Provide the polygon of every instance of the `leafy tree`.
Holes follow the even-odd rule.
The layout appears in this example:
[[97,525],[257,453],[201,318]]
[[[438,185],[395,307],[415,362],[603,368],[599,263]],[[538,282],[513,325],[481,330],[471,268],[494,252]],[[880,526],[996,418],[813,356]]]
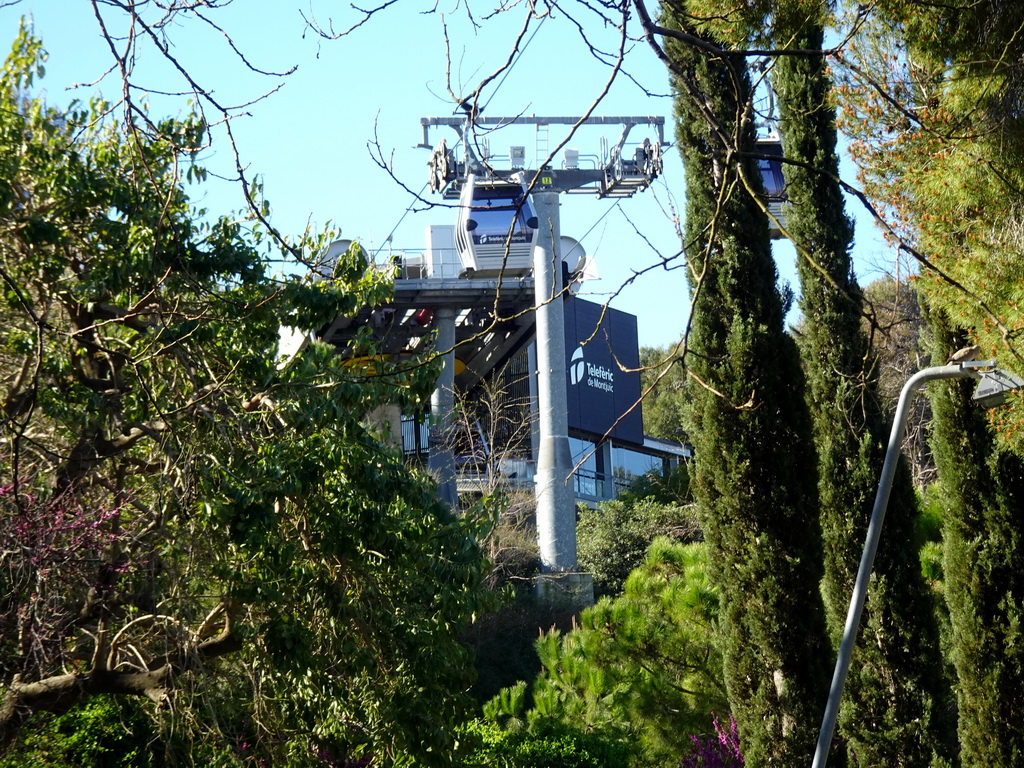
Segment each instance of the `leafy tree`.
[[[191,206],[180,176],[204,177],[196,158],[206,135],[201,120],[151,121],[160,135],[122,134],[107,122],[109,105],[97,102],[57,112],[31,93],[45,57],[40,42],[22,29],[0,79],[0,233],[2,425],[0,467],[0,595],[0,745],[7,747],[36,712],[71,712],[100,694],[148,697],[183,738],[230,743],[239,721],[252,736],[249,754],[284,765],[314,762],[319,749],[337,758],[370,758],[380,765],[449,764],[471,664],[456,635],[485,604],[485,564],[476,542],[483,520],[474,513],[458,519],[436,500],[431,483],[412,473],[359,420],[381,402],[420,402],[428,389],[432,366],[365,377],[326,345],[313,344],[286,365],[276,361],[280,325],[311,328],[388,297],[388,284],[355,249],[341,258],[331,280],[272,277],[275,258],[289,265],[326,245],[327,233],[291,252],[275,252],[252,219],[211,216]],[[225,689],[236,696],[230,723],[215,712]],[[371,340],[359,338],[352,353],[373,354]]]
[[648,347],[640,347],[641,386],[644,394],[643,405],[644,433],[652,437],[683,443],[689,441],[683,420],[685,410],[686,376],[685,370],[679,363],[673,350]]
[[[1021,140],[1014,104],[1019,92],[1020,74],[1010,63],[1021,43],[1012,34],[1023,18],[1016,4],[985,2],[962,8],[905,0],[891,0],[865,20],[843,79],[844,128],[854,136],[853,150],[868,192],[876,201],[890,236],[918,260],[922,273],[917,283],[924,300],[941,309],[951,327],[968,332],[966,341],[980,343],[982,355],[999,356],[1004,366],[1023,367],[1017,341],[1024,319],[1019,305],[1022,268],[1016,256],[1020,245]],[[1017,430],[1005,429],[997,439],[1020,451]]]
[[677,141],[683,156],[687,185],[686,238],[690,280],[695,299],[685,361],[692,378],[689,419],[696,456],[693,486],[714,579],[722,594],[721,628],[726,684],[748,764],[810,762],[827,688],[829,647],[818,586],[821,576],[820,528],[816,514],[815,462],[797,349],[782,327],[786,309],[771,256],[766,217],[753,194],[762,190],[754,159],[754,138],[750,121],[741,118],[752,93],[743,57],[728,53],[708,29],[697,26],[683,4],[668,4],[665,13],[679,35],[666,50],[676,90]]
[[[787,161],[784,167],[787,196],[785,229],[797,247],[803,321],[800,339],[818,459],[818,495],[825,555],[824,599],[831,632],[836,645],[842,634],[884,458],[887,430],[878,394],[876,365],[861,329],[863,301],[851,263],[852,224],[846,216],[838,179],[835,114],[829,103],[831,85],[824,54],[781,57],[776,63],[773,80],[778,96],[781,135]],[[952,757],[951,724],[943,715],[946,708],[937,626],[929,594],[921,576],[914,535],[917,504],[906,463],[901,463],[888,504],[885,534],[875,560],[874,575],[855,654],[858,673],[847,680],[839,727],[857,761],[872,765],[925,765]],[[780,4],[772,30],[776,39],[797,50],[818,51],[824,47],[823,19],[810,17],[800,5]]]
[[[893,418],[903,384],[917,371],[928,366],[930,359],[923,333],[925,324],[918,298],[918,292],[912,282],[886,277],[869,283],[863,290],[866,317],[862,323],[877,361],[878,373],[877,391],[887,420]],[[915,487],[920,489],[935,480],[936,468],[928,443],[932,414],[927,398],[915,398],[910,405],[906,435],[901,450],[909,463]]]
[[680,463],[666,471],[650,471],[633,479],[628,487],[618,496],[618,500],[628,505],[632,505],[644,501],[650,501],[665,505],[685,506],[692,503],[689,480],[690,471],[687,464]]

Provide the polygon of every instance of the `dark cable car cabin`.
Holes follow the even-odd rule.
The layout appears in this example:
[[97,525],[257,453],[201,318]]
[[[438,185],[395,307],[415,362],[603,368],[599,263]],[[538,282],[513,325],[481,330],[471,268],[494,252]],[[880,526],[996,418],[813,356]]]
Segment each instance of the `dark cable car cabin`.
[[[757,139],[757,153],[764,155],[769,155],[773,159],[759,158],[758,164],[766,194],[766,201],[769,212],[784,226],[785,222],[782,212],[783,203],[788,199],[786,191],[782,162],[783,152],[781,141],[777,134],[773,133],[766,138]],[[782,239],[782,234],[777,224],[769,218],[769,234],[772,239]]]
[[514,276],[526,274],[532,267],[532,253],[538,237],[538,223],[523,186],[517,183],[500,181],[478,181],[474,175],[469,175],[461,193],[455,232],[455,241],[464,269],[472,276],[481,277]]

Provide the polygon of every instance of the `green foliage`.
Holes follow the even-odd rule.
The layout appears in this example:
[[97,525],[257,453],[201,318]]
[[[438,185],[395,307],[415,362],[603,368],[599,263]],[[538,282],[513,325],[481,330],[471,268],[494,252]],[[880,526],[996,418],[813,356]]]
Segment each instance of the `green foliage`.
[[467,725],[467,733],[481,744],[467,761],[467,766],[507,766],[511,768],[619,768],[625,764],[629,752],[623,745],[606,739],[597,734],[589,734],[567,725],[551,723],[538,732],[508,732],[493,725],[477,721]]
[[[485,588],[487,566],[478,543],[492,516],[478,508],[459,518],[437,500],[432,482],[410,470],[363,425],[361,417],[384,403],[422,405],[432,386],[434,366],[383,361],[373,376],[352,369],[333,347],[312,343],[286,365],[277,361],[280,327],[314,328],[387,299],[391,286],[357,248],[342,256],[332,280],[273,276],[323,252],[332,232],[280,243],[249,215],[215,217],[192,206],[180,174],[204,177],[196,156],[206,137],[202,119],[141,121],[126,137],[102,103],[53,109],[27,91],[42,55],[40,44],[23,29],[0,80],[0,275],[3,279],[0,422],[0,533],[10,554],[0,575],[4,606],[0,636],[0,749],[9,743],[35,711],[72,711],[100,693],[148,697],[197,762],[205,762],[204,743],[225,753],[243,722],[252,754],[281,766],[315,763],[317,750],[385,765],[448,765],[456,755],[453,727],[467,707],[473,664],[457,636],[494,601]],[[359,337],[346,354],[375,355],[372,338]],[[60,510],[62,525],[38,526],[36,520]]]
[[[825,576],[822,588],[833,642],[841,637],[884,456],[887,431],[878,394],[876,365],[861,327],[863,301],[851,263],[852,224],[845,214],[838,176],[835,114],[830,101],[831,84],[824,55],[783,57],[776,63],[773,83],[778,93],[785,156],[798,162],[784,165],[789,203],[785,206],[786,228],[797,249],[804,322],[800,340],[818,460],[818,492],[825,556]],[[914,535],[917,506],[909,472],[904,464],[897,474],[887,508],[885,536],[874,561],[874,576],[856,649],[858,674],[848,677],[838,729],[856,760],[873,765],[923,765],[952,758],[951,721],[941,716],[947,696],[932,600],[921,576]],[[825,34],[820,21],[781,13],[772,31],[794,49],[821,50]]]
[[68,714],[57,716],[49,715],[42,717],[27,730],[20,743],[0,758],[0,768],[65,768],[70,765],[79,768],[157,768],[165,764],[154,724],[136,700],[101,697]]
[[[965,5],[927,4],[906,0],[885,1],[860,35],[857,65],[872,83],[878,73],[894,73],[900,113],[872,86],[857,88],[860,72],[848,85],[847,129],[855,135],[854,151],[869,190],[900,237],[924,259],[917,285],[935,343],[931,362],[942,365],[953,351],[976,342],[984,357],[997,356],[1002,367],[1021,374],[1019,336],[1024,325],[1020,228],[1022,202],[1021,77],[1016,65],[1024,49],[1016,32],[1022,20],[1020,4],[991,2]],[[1021,759],[1024,741],[1006,714],[1018,706],[1024,679],[1018,641],[1021,546],[1013,518],[1019,518],[1024,437],[1019,401],[984,415],[971,403],[969,383],[943,383],[930,389],[934,418],[933,448],[941,485],[943,590],[949,610],[952,658],[957,674],[960,758],[964,765],[1012,765]]]
[[[942,506],[943,585],[951,626],[951,657],[956,669],[961,757],[964,765],[1014,765],[1024,757],[1024,734],[1009,714],[1018,710],[1024,688],[1024,652],[1019,631],[1024,621],[1024,570],[1024,549],[1019,526],[1021,502],[1024,497],[1024,460],[996,441],[985,416],[971,402],[972,382],[956,382],[930,391],[935,417],[934,452],[942,481],[937,500]],[[963,336],[951,331],[948,319],[936,310],[930,310],[930,324],[936,338],[935,358],[942,359],[963,344]]]
[[618,500],[628,505],[632,505],[644,500],[651,500],[664,505],[684,505],[692,502],[689,484],[689,470],[686,464],[680,463],[671,469],[668,473],[650,472],[635,478],[627,489],[619,495]]
[[600,504],[596,509],[581,507],[578,512],[577,533],[577,549],[580,568],[593,575],[596,594],[614,596],[620,594],[628,576],[642,562],[649,547],[656,537],[665,536],[682,543],[692,541],[701,536],[693,507],[660,502],[653,498],[631,499],[622,498]]
[[830,650],[818,586],[822,575],[821,533],[817,516],[815,459],[797,349],[784,330],[785,298],[780,291],[769,245],[767,219],[757,196],[764,194],[756,162],[752,120],[741,119],[752,90],[742,56],[710,55],[701,42],[713,47],[724,41],[692,22],[689,3],[662,4],[667,25],[693,36],[697,42],[672,41],[667,45],[676,96],[677,141],[686,171],[686,255],[694,302],[685,364],[701,386],[692,387],[687,421],[696,453],[692,486],[708,550],[711,574],[721,593],[721,643],[729,702],[737,721],[745,758],[750,765],[810,763],[828,685]]
[[[950,499],[940,480],[930,485],[920,499],[920,512],[915,525],[915,539],[921,542],[919,556],[922,576],[930,592],[932,607],[938,626],[944,677],[948,680],[956,680],[957,673],[953,660],[953,638],[949,607],[946,598],[946,581],[944,567],[944,554],[943,529]],[[954,709],[955,693],[950,691],[947,695],[947,706],[951,713]],[[954,726],[950,723],[950,731]]]
[[[853,146],[869,192],[905,243],[913,247],[923,261],[917,288],[934,309],[941,310],[949,327],[965,333],[964,342],[980,344],[983,356],[998,356],[1003,366],[1020,374],[1021,363],[1016,341],[1023,327],[1024,269],[1021,262],[1022,160],[1024,156],[1020,116],[1021,76],[1012,65],[1024,49],[1015,32],[1022,20],[1019,4],[987,2],[966,6],[927,5],[912,0],[887,0],[859,36],[856,63],[863,72],[901,72],[893,87],[902,111],[897,115],[872,87],[856,87],[860,74],[844,87],[847,105],[844,127],[858,139]],[[1002,410],[995,439],[1020,455],[1024,449],[1021,415],[1013,405]]]
[[484,708],[487,718],[511,732],[539,733],[554,723],[575,727],[630,746],[636,765],[677,763],[690,748],[684,734],[705,732],[711,725],[712,712],[727,711],[720,656],[715,640],[719,601],[708,577],[705,547],[701,544],[680,545],[662,537],[654,542],[641,566],[628,577],[622,597],[604,599],[582,613],[579,626],[570,632],[550,632],[536,641],[543,672],[528,689],[525,684],[503,691]]
[[921,545],[919,553],[922,575],[933,591],[941,595],[943,590],[942,551],[942,531],[945,502],[941,488],[941,483],[933,483],[927,490],[920,502],[920,512],[915,523],[915,540],[920,541]]
[[686,374],[673,349],[640,347],[641,386],[644,393],[643,406],[644,434],[661,439],[684,443],[688,440],[684,419],[686,392]]

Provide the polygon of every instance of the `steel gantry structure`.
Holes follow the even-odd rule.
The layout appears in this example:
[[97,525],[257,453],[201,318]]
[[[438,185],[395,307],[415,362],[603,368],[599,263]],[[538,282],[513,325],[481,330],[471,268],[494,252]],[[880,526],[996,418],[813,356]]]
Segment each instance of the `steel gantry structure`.
[[[566,361],[562,296],[568,288],[563,284],[559,203],[559,194],[594,194],[600,198],[625,198],[645,189],[662,172],[662,153],[664,146],[664,117],[541,117],[535,116],[489,117],[475,116],[471,123],[465,118],[423,117],[420,122],[423,132],[421,147],[431,149],[430,184],[433,191],[460,196],[461,207],[476,206],[472,196],[463,194],[467,179],[486,186],[489,180],[499,184],[518,183],[532,196],[537,231],[532,260],[537,350],[538,447],[536,467],[537,526],[542,565],[548,573],[569,572],[577,570],[574,498],[571,485],[573,462],[568,441]],[[546,142],[538,140],[532,169],[527,161],[523,145],[509,146],[506,170],[495,167],[500,158],[475,139],[476,128],[487,129],[489,138],[498,129],[516,125],[535,125],[538,137],[546,137],[549,126],[616,125],[622,128],[617,144],[599,154],[590,168],[581,167],[581,158],[577,150],[566,150],[558,167],[553,167],[554,152],[548,153]],[[436,147],[430,144],[429,130],[433,127],[446,127],[455,131],[462,148],[462,158],[442,140]],[[624,151],[631,130],[640,124],[654,128],[655,141],[647,137],[630,153]],[[510,234],[516,229],[512,221],[505,227]],[[507,243],[505,255],[507,261],[512,242]]]

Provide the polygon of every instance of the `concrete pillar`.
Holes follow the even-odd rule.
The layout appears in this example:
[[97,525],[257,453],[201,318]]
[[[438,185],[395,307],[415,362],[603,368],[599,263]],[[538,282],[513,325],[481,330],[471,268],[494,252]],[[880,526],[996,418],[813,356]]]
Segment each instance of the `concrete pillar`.
[[442,356],[442,369],[431,399],[431,424],[429,446],[428,471],[437,480],[439,497],[453,508],[457,507],[458,497],[454,457],[451,448],[451,438],[453,426],[455,362],[454,354],[456,310],[452,307],[440,307],[434,311],[434,321],[437,332],[434,349]]
[[528,367],[529,395],[531,406],[530,439],[530,456],[535,461],[539,454],[539,429],[536,416],[536,405],[539,401],[537,378],[536,373],[538,369],[537,352],[537,345],[535,340],[529,344],[527,349]]
[[575,502],[571,475],[573,464],[568,440],[566,360],[564,336],[564,312],[561,279],[559,200],[557,192],[533,192],[533,201],[540,227],[540,235],[533,259],[536,302],[538,385],[538,448],[536,478],[538,540],[543,570],[548,573],[577,570]]

